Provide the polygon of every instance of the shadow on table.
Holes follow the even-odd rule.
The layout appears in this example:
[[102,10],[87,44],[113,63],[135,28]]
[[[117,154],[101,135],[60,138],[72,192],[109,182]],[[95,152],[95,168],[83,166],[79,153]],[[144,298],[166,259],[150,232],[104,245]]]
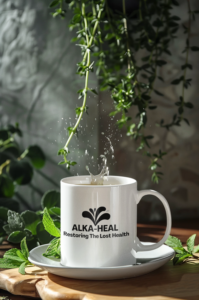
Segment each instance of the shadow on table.
[[[49,273],[48,275],[50,279],[60,285],[79,292],[85,295],[92,294],[97,295],[101,295],[98,299],[102,300],[106,298],[102,296],[122,297],[135,297],[158,296],[174,297],[177,299],[183,299],[192,300],[199,299],[199,291],[198,286],[199,278],[198,269],[199,265],[192,265],[186,264],[174,267],[170,261],[167,265],[151,273],[139,277],[121,280],[103,281],[98,281],[78,280],[60,277]],[[88,296],[88,299],[96,299],[90,296]]]

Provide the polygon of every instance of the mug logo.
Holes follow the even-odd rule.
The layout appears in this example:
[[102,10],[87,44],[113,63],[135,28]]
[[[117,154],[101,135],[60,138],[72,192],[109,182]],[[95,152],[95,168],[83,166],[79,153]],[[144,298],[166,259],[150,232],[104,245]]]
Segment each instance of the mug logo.
[[89,211],[84,211],[82,214],[82,215],[84,218],[88,218],[92,221],[95,226],[100,222],[103,220],[109,220],[110,218],[110,214],[108,213],[103,213],[98,219],[99,214],[104,211],[106,211],[106,208],[104,207],[99,207],[97,210],[95,209],[90,208]]

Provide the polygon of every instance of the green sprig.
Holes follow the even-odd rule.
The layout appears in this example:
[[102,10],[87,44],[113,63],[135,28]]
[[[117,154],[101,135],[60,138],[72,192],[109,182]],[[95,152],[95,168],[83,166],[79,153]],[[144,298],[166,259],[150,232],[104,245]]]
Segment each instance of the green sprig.
[[25,268],[28,266],[33,266],[33,264],[28,260],[29,252],[26,242],[26,236],[21,242],[20,247],[21,245],[21,250],[15,248],[9,249],[11,250],[6,251],[2,259],[0,259],[0,268],[19,268],[19,273],[22,273],[20,274],[25,275]]
[[199,252],[199,245],[195,247],[194,246],[196,235],[197,234],[193,234],[193,235],[189,237],[186,244],[187,244],[187,250],[184,248],[183,247],[181,242],[177,237],[169,236],[169,237],[165,243],[167,245],[174,249],[176,254],[175,253],[175,257],[173,259],[173,263],[174,265],[181,264],[185,262],[188,262],[190,259],[199,260],[199,257],[196,256],[195,253]]

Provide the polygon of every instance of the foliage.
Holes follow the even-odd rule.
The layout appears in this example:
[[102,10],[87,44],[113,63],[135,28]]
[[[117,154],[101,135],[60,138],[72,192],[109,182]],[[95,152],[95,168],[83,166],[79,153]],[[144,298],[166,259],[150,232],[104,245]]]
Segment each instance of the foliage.
[[[41,244],[47,244],[52,240],[54,235],[52,231],[46,230],[46,228],[50,219],[51,223],[56,225],[55,230],[57,229],[58,236],[60,236],[59,232],[60,224],[60,194],[57,190],[52,190],[45,193],[41,200],[41,207],[45,210],[41,210],[36,212],[28,210],[21,213],[21,214],[8,208],[4,207],[0,207],[0,237],[2,237],[1,244],[6,237],[9,242],[19,244],[22,240],[22,239],[26,238],[27,245],[30,250],[35,247]],[[52,215],[52,218],[49,216]]]
[[9,249],[11,250],[6,251],[2,259],[0,259],[0,268],[19,268],[19,273],[22,273],[20,274],[25,275],[25,267],[33,265],[33,264],[29,262],[28,258],[29,254],[29,251],[26,242],[26,238],[24,237],[21,242],[21,250],[15,248]]
[[[19,273],[25,276],[25,267],[34,265],[28,261],[29,253],[29,248],[26,242],[27,237],[26,236],[21,239],[21,250],[14,248],[10,249],[4,254],[3,259],[0,259],[0,268],[19,268]],[[51,238],[49,241],[44,243],[49,243],[48,247],[43,255],[44,256],[50,258],[54,257],[55,258],[61,258],[60,239],[60,232],[59,228],[55,225],[57,222],[53,220],[50,216],[48,208],[44,207],[42,223],[45,233],[48,234]],[[15,218],[18,228],[21,229],[26,230],[24,226],[28,223],[23,221],[28,217],[32,218],[32,223],[30,220],[28,221],[29,227],[32,230],[31,233],[35,232],[35,228],[37,229],[39,223],[35,222],[35,218],[29,215],[34,212],[24,212],[26,217],[25,218],[14,212],[8,211],[8,220],[10,220],[10,225],[9,223],[10,229],[14,226],[13,218]],[[21,233],[21,238],[23,231],[14,231],[15,234]],[[19,242],[20,237],[18,240],[12,240],[12,242]],[[56,207],[56,212],[58,209]],[[45,239],[45,234],[44,237]]]
[[[117,123],[120,128],[126,127],[127,135],[138,144],[137,150],[148,156],[151,161],[149,167],[152,172],[152,180],[157,183],[163,173],[158,170],[161,166],[160,162],[166,153],[160,149],[158,154],[150,151],[150,141],[154,136],[144,134],[146,128],[149,111],[159,108],[153,102],[154,94],[164,98],[164,95],[154,87],[157,80],[164,81],[159,72],[160,68],[165,68],[167,61],[166,56],[171,56],[170,46],[173,41],[178,38],[177,34],[180,27],[180,17],[174,14],[174,8],[179,5],[177,0],[166,1],[162,0],[139,0],[137,9],[130,13],[126,13],[125,0],[121,0],[123,8],[122,12],[114,10],[109,6],[108,1],[100,0],[96,1],[86,0],[71,1],[54,0],[50,5],[53,17],[60,16],[64,18],[68,9],[73,10],[73,17],[68,28],[76,30],[76,37],[72,40],[81,49],[82,61],[77,64],[77,74],[85,77],[85,86],[77,92],[83,100],[82,106],[76,108],[77,121],[73,126],[68,128],[68,139],[64,147],[57,154],[64,156],[60,164],[66,164],[68,169],[76,163],[68,159],[69,152],[68,146],[74,134],[77,134],[78,129],[83,113],[87,111],[86,100],[88,93],[98,93],[88,85],[89,73],[94,70],[94,64],[96,68],[96,73],[99,77],[101,91],[109,89],[116,109],[111,113],[112,117],[119,116]],[[191,78],[187,78],[187,70],[193,68],[189,61],[189,55],[191,51],[199,51],[199,48],[190,44],[191,25],[198,11],[191,10],[190,1],[187,0],[188,18],[188,24],[183,26],[185,37],[185,44],[182,50],[185,56],[181,69],[181,76],[171,81],[170,85],[179,85],[181,93],[176,101],[177,110],[170,120],[164,121],[160,115],[160,120],[156,122],[157,126],[169,131],[173,126],[180,126],[183,121],[189,126],[189,122],[185,116],[186,110],[193,108],[193,104],[185,100],[185,91],[191,84]],[[129,111],[132,107],[136,117],[132,119]]]
[[194,246],[196,235],[197,234],[194,234],[188,238],[187,243],[187,250],[184,248],[183,247],[181,242],[178,238],[171,236],[169,236],[169,237],[165,243],[167,245],[174,249],[176,253],[174,259],[173,258],[173,263],[174,265],[181,264],[185,262],[196,262],[194,261],[199,259],[199,257],[193,254],[199,252],[199,245],[195,247]]
[[14,196],[18,185],[25,185],[30,184],[34,173],[34,169],[41,169],[45,164],[45,156],[42,150],[39,146],[35,145],[30,146],[22,152],[17,141],[16,137],[22,137],[22,132],[20,129],[18,124],[14,125],[9,125],[5,128],[0,129],[0,205],[2,205],[1,200],[3,198],[10,198]]

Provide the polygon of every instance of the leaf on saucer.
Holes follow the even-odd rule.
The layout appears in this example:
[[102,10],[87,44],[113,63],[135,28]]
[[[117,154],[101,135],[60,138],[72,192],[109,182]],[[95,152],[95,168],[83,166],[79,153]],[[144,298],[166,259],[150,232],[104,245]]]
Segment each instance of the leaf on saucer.
[[43,256],[50,258],[50,257],[61,258],[60,245],[60,238],[56,238],[52,240],[49,245],[48,248],[47,248],[45,253],[43,253]]

